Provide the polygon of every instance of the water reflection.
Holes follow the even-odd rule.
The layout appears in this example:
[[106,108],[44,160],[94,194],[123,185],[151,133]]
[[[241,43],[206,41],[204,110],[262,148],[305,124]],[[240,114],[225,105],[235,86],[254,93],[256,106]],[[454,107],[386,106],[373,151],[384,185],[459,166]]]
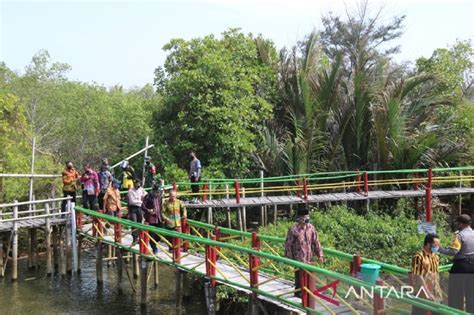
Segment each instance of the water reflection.
[[[63,277],[56,272],[52,277],[47,277],[44,268],[34,271],[27,271],[27,260],[20,260],[19,282],[11,283],[8,265],[6,277],[0,279],[0,314],[153,314],[176,314],[175,301],[175,287],[174,268],[161,264],[159,266],[159,284],[156,290],[153,284],[153,276],[150,276],[148,296],[148,303],[145,308],[140,307],[139,294],[134,293],[125,272],[124,272],[122,285],[123,293],[119,293],[116,277],[116,268],[104,266],[104,283],[101,287],[96,284],[95,258],[93,253],[87,252],[82,255],[82,270],[80,276],[70,275]],[[199,286],[188,277],[184,284],[186,293],[191,296],[184,299],[182,314],[206,314],[204,296]],[[132,279],[138,291],[140,287],[138,279]]]

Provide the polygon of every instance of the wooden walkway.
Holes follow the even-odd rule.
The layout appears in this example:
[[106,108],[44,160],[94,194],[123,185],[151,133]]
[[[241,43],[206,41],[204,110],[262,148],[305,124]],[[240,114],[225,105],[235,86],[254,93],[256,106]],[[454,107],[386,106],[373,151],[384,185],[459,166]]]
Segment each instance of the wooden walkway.
[[[294,291],[294,283],[285,279],[275,279],[274,276],[260,272],[259,275],[259,282],[265,283],[258,288],[262,291],[276,295]],[[205,256],[195,253],[190,254],[186,253],[181,259],[178,269],[185,271],[192,269],[199,273],[206,275]],[[242,284],[242,286],[248,286],[248,281],[229,264],[221,259],[217,261],[217,266],[220,271],[215,275],[218,277],[225,277],[219,272],[222,272],[228,280],[237,283]],[[333,312],[336,314],[353,314],[350,309],[343,305],[337,306],[318,298],[315,310],[323,313],[327,313],[326,308],[317,303],[322,303]],[[296,307],[269,298],[259,294],[258,298],[269,303],[273,304],[298,314],[307,314]],[[127,234],[124,229],[121,244],[125,247],[131,247],[133,239],[131,235]],[[168,253],[159,250],[155,257],[166,262],[173,262]],[[85,224],[79,232],[88,236],[92,236],[92,224]],[[109,228],[103,239],[114,244],[113,228]],[[295,297],[291,294],[281,296],[286,299],[295,303],[301,304],[301,298]],[[252,292],[238,286],[230,286],[238,290],[247,293]],[[242,274],[247,275],[249,271],[243,267],[239,267]],[[137,244],[130,248],[139,251],[139,245]],[[165,248],[169,247],[164,243],[160,243]],[[364,312],[359,313],[364,315]],[[228,286],[231,285],[223,283]],[[216,281],[219,282],[218,278]]]
[[[46,225],[44,217],[39,219],[18,220],[17,225],[18,229],[23,228],[44,228]],[[0,232],[5,232],[14,230],[13,229],[13,222],[1,222],[0,220]],[[64,218],[51,218],[50,220],[50,224],[53,225],[64,225],[68,219]]]
[[[307,203],[334,202],[339,201],[357,201],[394,198],[405,198],[424,197],[426,193],[425,190],[397,190],[392,191],[370,191],[366,197],[363,193],[352,192],[344,193],[327,193],[311,195],[305,201],[302,197],[292,196],[275,196],[253,197],[240,197],[240,203],[237,203],[235,198],[225,199],[219,199],[209,200],[203,203],[202,202],[196,203],[185,202],[186,208],[231,208],[255,206],[280,205]],[[461,188],[446,188],[432,189],[432,196],[446,196],[464,194],[474,194],[474,188],[459,187]]]

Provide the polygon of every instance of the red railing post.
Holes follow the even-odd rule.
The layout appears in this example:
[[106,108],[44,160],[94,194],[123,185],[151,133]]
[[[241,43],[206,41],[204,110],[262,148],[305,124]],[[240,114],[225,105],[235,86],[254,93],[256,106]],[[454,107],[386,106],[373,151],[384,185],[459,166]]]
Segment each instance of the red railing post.
[[[376,314],[381,314],[381,315],[385,314],[384,309],[384,300],[382,296],[381,297],[380,292],[376,292],[379,290],[374,290],[373,307],[373,313]],[[383,286],[383,281],[379,279],[376,281],[376,285],[379,286]]]
[[80,211],[76,211],[76,224],[77,228],[81,229],[83,225],[83,216],[82,218],[83,213]]
[[[250,284],[252,288],[258,288],[259,279],[258,274],[260,263],[260,257],[250,254],[249,253]],[[256,232],[252,232],[252,248],[255,250],[260,250],[260,242],[259,240]]]
[[432,215],[431,200],[432,194],[431,196],[432,190],[432,179],[433,175],[432,172],[432,168],[430,167],[428,171],[428,180],[426,188],[426,195],[425,199],[426,203],[425,207],[426,213],[426,220],[427,222],[431,222],[432,220]]
[[[181,225],[182,233],[189,234],[190,232],[190,228],[188,222],[187,224],[187,219],[183,217],[182,219],[181,217]],[[189,241],[187,240],[183,240],[183,252],[187,252],[189,248]]]
[[298,179],[295,181],[297,190],[296,191],[296,196],[300,198],[301,197],[301,193],[298,186],[302,185],[301,184],[301,180],[299,179]]
[[[181,239],[178,237],[173,237],[172,241],[173,249],[173,261],[176,263],[180,263],[181,261]],[[181,232],[181,230],[178,226],[177,231],[177,232]]]
[[304,200],[308,200],[308,180],[309,179],[305,178],[303,180],[303,188]]
[[240,185],[239,180],[236,179],[234,185],[235,189],[235,193],[236,203],[240,203]]
[[149,253],[148,247],[149,237],[148,232],[141,230],[139,231],[139,235],[140,245],[139,243],[140,254],[144,255],[148,255]]
[[[221,236],[220,230],[218,226],[216,224],[215,228],[214,226],[213,237],[215,237],[215,240],[218,241],[220,240]],[[219,256],[218,252],[216,251],[220,251],[220,247],[216,247],[215,251],[216,253],[216,261],[218,260]]]
[[[116,243],[121,243],[122,237],[122,228],[120,223],[114,223],[114,239]],[[118,213],[117,217],[120,218],[120,214]]]
[[208,183],[204,184],[203,189],[202,201],[204,204],[207,200],[207,194],[208,188],[208,184],[206,184]]
[[304,269],[299,269],[299,273],[298,273],[300,281],[301,294],[302,306],[304,307],[308,307],[309,303],[308,298],[308,292],[304,289],[307,288],[308,288],[308,275]]
[[362,259],[360,255],[353,255],[353,259],[350,263],[350,273],[354,278],[361,269]]
[[[216,256],[216,252],[213,246],[207,245],[206,246],[206,275],[210,280],[210,282],[211,286],[215,287],[216,285],[216,280],[212,278],[216,276],[216,270],[214,266],[215,266],[217,261]],[[216,241],[216,238],[214,234],[211,239],[215,241]]]
[[369,188],[368,183],[368,172],[366,172],[368,171],[364,172],[364,191],[366,198],[368,195]]
[[[359,193],[360,193],[361,187],[361,177],[360,173],[358,173],[356,177],[356,192]],[[358,169],[357,172],[359,172],[359,171]]]

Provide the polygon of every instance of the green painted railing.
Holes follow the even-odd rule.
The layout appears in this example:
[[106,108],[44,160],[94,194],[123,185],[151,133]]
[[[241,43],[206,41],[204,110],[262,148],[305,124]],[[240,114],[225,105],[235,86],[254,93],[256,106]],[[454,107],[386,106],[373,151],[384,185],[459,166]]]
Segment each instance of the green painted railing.
[[[216,241],[209,239],[150,226],[96,212],[92,210],[76,207],[76,211],[82,212],[92,217],[100,218],[113,223],[119,223],[123,226],[164,235],[204,245],[208,245],[213,247],[224,248],[247,255],[253,255],[262,258],[285,264],[296,269],[302,269],[314,273],[338,280],[345,284],[359,288],[364,288],[368,290],[373,290],[373,286],[365,282],[349,276],[283,257],[229,243]],[[447,306],[423,299],[408,296],[400,297],[397,293],[392,290],[377,286],[377,290],[381,295],[425,310],[437,312],[444,314],[469,314],[458,310],[454,309]],[[216,276],[214,280],[231,285],[244,288],[278,301],[303,309],[301,305],[281,298],[270,293],[221,278]],[[126,250],[131,250],[131,248],[111,242],[108,243]],[[170,264],[184,268],[180,264],[167,262]],[[194,269],[188,271],[197,273]],[[147,259],[152,259],[148,255]],[[306,311],[312,311],[307,308]]]

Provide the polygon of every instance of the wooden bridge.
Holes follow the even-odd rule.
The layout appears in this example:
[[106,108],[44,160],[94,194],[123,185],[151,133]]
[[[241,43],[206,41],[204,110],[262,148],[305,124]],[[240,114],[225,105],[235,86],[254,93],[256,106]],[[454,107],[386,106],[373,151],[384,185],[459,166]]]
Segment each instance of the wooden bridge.
[[[355,278],[361,262],[375,262],[331,249],[325,249],[326,255],[346,260],[352,265],[349,274],[341,274],[312,265],[304,264],[281,256],[282,239],[247,232],[245,209],[256,206],[262,209],[273,206],[275,211],[278,205],[311,204],[347,201],[367,201],[391,198],[420,198],[424,200],[427,221],[431,221],[432,213],[431,207],[432,197],[462,196],[470,193],[472,201],[474,194],[474,167],[455,168],[385,171],[319,173],[267,178],[241,179],[219,179],[200,182],[200,193],[191,193],[189,182],[176,183],[166,188],[176,189],[181,197],[200,198],[198,202],[185,202],[189,209],[208,209],[208,223],[212,223],[212,210],[236,208],[238,213],[239,230],[220,228],[210,224],[190,220],[184,221],[182,233],[152,227],[77,207],[65,198],[20,202],[0,205],[0,276],[4,276],[9,260],[12,266],[12,280],[17,280],[18,238],[19,229],[30,229],[29,267],[38,265],[36,229],[45,233],[46,269],[48,274],[53,273],[53,264],[60,262],[60,273],[79,272],[82,243],[85,238],[95,243],[97,252],[97,280],[101,284],[102,274],[103,248],[108,248],[109,258],[117,261],[118,280],[122,282],[122,271],[129,271],[124,266],[124,257],[127,252],[132,254],[133,272],[141,275],[142,303],[146,302],[147,283],[150,272],[149,263],[154,264],[155,275],[158,262],[177,267],[177,284],[184,271],[207,279],[206,292],[209,313],[213,313],[216,284],[227,285],[250,295],[252,314],[256,313],[257,301],[274,304],[294,312],[316,314],[352,314],[406,312],[414,305],[426,310],[447,314],[465,314],[445,306],[421,299],[379,294],[368,300],[348,298],[344,295],[350,287],[371,289],[373,285]],[[379,264],[387,277],[382,284],[404,283],[409,270],[375,261]],[[294,270],[301,270],[302,290],[296,290],[293,282]],[[137,230],[140,236],[138,244],[132,243],[131,230]],[[67,202],[66,210],[61,212],[60,202]],[[336,286],[334,296],[325,290]],[[156,254],[151,251],[151,243],[158,247]]]

